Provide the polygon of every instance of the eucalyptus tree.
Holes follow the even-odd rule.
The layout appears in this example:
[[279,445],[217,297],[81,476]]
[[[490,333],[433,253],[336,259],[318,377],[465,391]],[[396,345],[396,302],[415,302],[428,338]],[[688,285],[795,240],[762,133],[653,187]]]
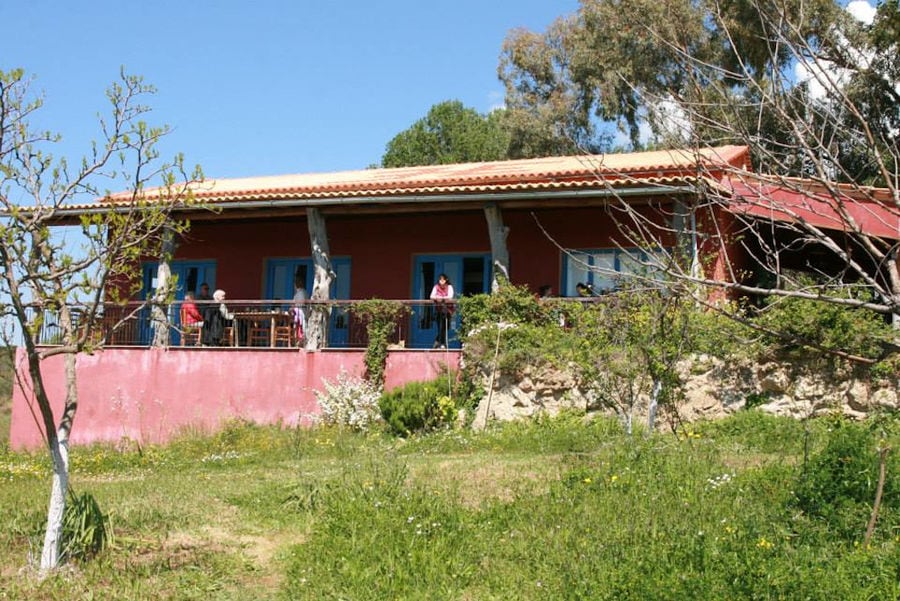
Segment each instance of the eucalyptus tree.
[[[695,198],[654,211],[639,210],[625,199],[612,200],[609,211],[618,224],[618,245],[644,250],[647,284],[665,274],[669,285],[708,301],[736,293],[767,300],[762,304],[788,298],[866,309],[900,321],[900,60],[900,4],[883,1],[866,21],[857,19],[834,0],[673,0],[668,2],[583,0],[577,14],[556,21],[543,35],[519,31],[508,37],[499,71],[506,84],[509,111],[538,117],[547,101],[560,103],[553,114],[583,134],[605,123],[617,123],[636,149],[649,140],[657,147],[696,157]],[[746,146],[749,160],[738,165],[709,159],[709,146]],[[598,173],[604,158],[597,156]]]
[[[72,164],[49,153],[60,136],[35,129],[32,125],[44,99],[31,90],[31,81],[22,70],[0,71],[0,284],[0,312],[18,326],[27,363],[27,394],[37,406],[38,421],[52,461],[53,473],[46,530],[40,564],[42,571],[58,567],[69,472],[69,440],[79,402],[75,363],[79,354],[103,346],[103,334],[96,325],[104,302],[131,295],[137,285],[140,258],[160,252],[164,238],[186,227],[172,220],[171,212],[188,200],[185,192],[189,178],[184,175],[182,157],[161,163],[157,145],[169,128],[150,126],[143,120],[150,109],[141,101],[155,90],[137,77],[124,75],[106,91],[110,112],[99,120],[99,139],[80,162]],[[65,367],[64,399],[54,398],[42,371],[43,362],[62,355]],[[52,314],[60,327],[58,344],[49,347],[38,343],[47,316]],[[161,202],[146,203],[141,192],[151,182],[167,191]],[[96,201],[97,210],[79,218],[66,215],[72,205]],[[59,234],[57,226],[68,224],[82,236],[77,246]],[[105,187],[110,186],[129,192],[117,194],[113,203]],[[71,306],[77,302],[81,311],[77,315]]]
[[[627,3],[616,0],[582,0],[578,12],[556,19],[543,34],[522,29],[512,31],[504,41],[498,73],[506,88],[506,105],[515,128],[513,138],[533,141],[523,152],[528,155],[556,154],[576,147],[586,150],[608,149],[614,142],[639,150],[649,145],[680,145],[680,138],[672,139],[672,110],[676,97],[703,97],[707,91],[702,77],[698,78],[694,66],[716,71],[715,81],[725,92],[753,93],[745,78],[762,85],[791,64],[794,59],[778,38],[787,32],[807,41],[828,32],[843,14],[834,0],[776,0],[760,2],[753,0],[635,0]],[[768,125],[749,110],[743,122],[750,128]],[[720,144],[728,140],[715,130],[708,132],[707,143]],[[710,104],[707,116],[713,119],[718,107]],[[686,65],[683,56],[690,56],[693,65]]]

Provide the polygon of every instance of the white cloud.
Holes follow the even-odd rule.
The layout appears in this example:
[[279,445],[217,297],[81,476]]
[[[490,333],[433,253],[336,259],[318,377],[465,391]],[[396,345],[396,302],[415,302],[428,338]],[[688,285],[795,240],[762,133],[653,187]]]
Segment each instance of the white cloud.
[[874,20],[877,9],[865,0],[854,0],[847,4],[846,10],[858,20],[864,24],[871,25]]

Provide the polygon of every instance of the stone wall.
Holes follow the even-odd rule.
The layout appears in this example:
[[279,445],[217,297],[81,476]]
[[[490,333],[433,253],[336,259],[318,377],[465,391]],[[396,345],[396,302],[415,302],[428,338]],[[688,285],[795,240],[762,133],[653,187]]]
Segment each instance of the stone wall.
[[[708,356],[698,356],[682,362],[678,367],[684,384],[684,399],[677,408],[679,420],[687,421],[721,418],[750,404],[770,413],[800,418],[836,412],[855,418],[862,418],[874,410],[900,408],[900,381],[872,381],[849,373],[824,373],[793,364],[776,362],[758,363],[737,360],[727,361]],[[574,370],[527,369],[517,377],[495,373],[493,390],[489,390],[490,374],[483,374],[486,392],[477,410],[473,427],[480,428],[488,421],[505,421],[526,418],[541,413],[553,415],[566,408],[591,412],[617,413],[614,408],[602,406],[587,385],[574,376]],[[646,395],[642,395],[634,407],[634,420],[645,422],[648,402]]]

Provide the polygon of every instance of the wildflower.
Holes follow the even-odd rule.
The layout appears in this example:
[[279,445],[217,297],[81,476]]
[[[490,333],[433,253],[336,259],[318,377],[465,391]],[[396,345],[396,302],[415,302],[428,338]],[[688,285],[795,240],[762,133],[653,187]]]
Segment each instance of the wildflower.
[[582,481],[586,484],[590,484],[592,481],[593,480],[589,477],[587,477]]
[[759,548],[770,549],[774,547],[774,543],[770,542],[764,537],[760,537],[756,545]]

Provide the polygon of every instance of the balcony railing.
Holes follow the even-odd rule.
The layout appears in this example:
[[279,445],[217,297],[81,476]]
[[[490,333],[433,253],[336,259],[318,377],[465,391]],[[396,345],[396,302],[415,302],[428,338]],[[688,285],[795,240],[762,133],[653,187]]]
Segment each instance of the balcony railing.
[[[333,300],[324,302],[305,301],[298,306],[290,300],[228,300],[225,305],[235,318],[226,325],[226,331],[218,345],[205,345],[202,330],[181,323],[181,300],[159,307],[167,319],[155,320],[152,303],[106,304],[89,324],[83,307],[70,306],[76,330],[88,328],[91,342],[108,347],[148,347],[152,345],[158,328],[166,329],[168,346],[200,348],[216,347],[296,349],[304,343],[298,334],[294,308],[302,309],[308,321],[316,311],[323,311],[327,317],[327,331],[321,348],[365,348],[368,343],[365,318],[357,314],[356,301]],[[389,342],[399,348],[433,348],[441,321],[432,302],[428,300],[394,300],[405,308],[404,315],[398,318]],[[35,340],[39,345],[60,345],[63,341],[63,331],[60,325],[58,312],[54,310],[35,310],[31,317],[34,324]],[[455,313],[450,321],[448,347],[458,348],[459,315]],[[200,310],[210,306],[218,307],[218,303],[197,301]]]

